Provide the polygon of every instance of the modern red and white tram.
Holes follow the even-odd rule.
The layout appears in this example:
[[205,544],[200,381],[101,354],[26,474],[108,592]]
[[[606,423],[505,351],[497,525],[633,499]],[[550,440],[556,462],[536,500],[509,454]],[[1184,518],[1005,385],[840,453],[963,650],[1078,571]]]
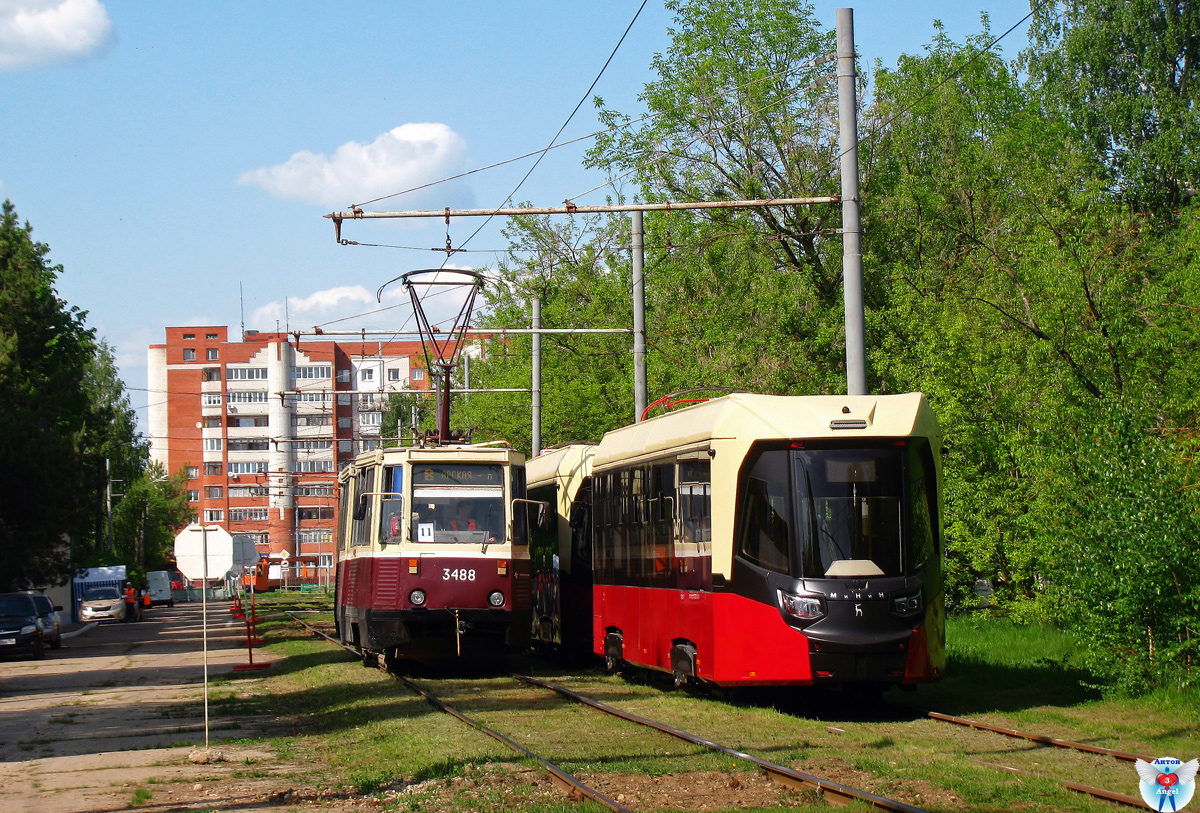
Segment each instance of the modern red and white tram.
[[942,439],[927,400],[919,395],[779,397],[733,393],[608,433],[595,448],[590,471],[593,581],[592,647],[613,669],[624,663],[672,674],[677,683],[700,681],[724,686],[841,684],[906,685],[939,679],[945,667],[940,480]]
[[502,655],[507,646],[525,647],[529,628],[528,512],[523,454],[508,448],[485,444],[387,448],[361,454],[339,474],[340,498],[335,613],[340,638],[391,663],[403,660],[433,661],[458,657],[492,658]]

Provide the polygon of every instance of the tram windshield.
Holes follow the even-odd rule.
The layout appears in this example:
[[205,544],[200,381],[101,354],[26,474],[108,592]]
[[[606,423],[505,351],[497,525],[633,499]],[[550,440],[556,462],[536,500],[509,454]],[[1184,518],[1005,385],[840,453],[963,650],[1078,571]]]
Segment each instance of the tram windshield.
[[414,530],[416,542],[493,544],[503,542],[505,529],[503,489],[478,489],[414,488],[413,495]]
[[[905,532],[905,470],[908,453],[905,445],[881,445],[873,447],[840,447],[766,450],[759,454],[748,474],[738,552],[765,568],[806,578],[839,577],[863,578],[901,575],[905,569],[904,540],[911,537],[910,568],[922,566],[931,554],[933,529],[927,504],[913,507],[909,532]],[[926,501],[923,466],[918,462],[911,474],[913,496],[918,503]]]

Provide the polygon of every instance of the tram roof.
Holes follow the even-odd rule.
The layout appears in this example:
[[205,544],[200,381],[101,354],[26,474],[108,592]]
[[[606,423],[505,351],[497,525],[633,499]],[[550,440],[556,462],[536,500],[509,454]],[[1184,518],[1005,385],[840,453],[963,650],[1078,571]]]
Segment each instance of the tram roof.
[[[531,484],[548,480],[557,476],[568,478],[574,473],[585,467],[585,461],[585,457],[589,457],[596,447],[583,444],[572,444],[555,449],[545,451],[536,457],[529,459],[526,463],[527,480]],[[590,460],[586,460],[586,464],[590,464]]]
[[[787,396],[734,393],[608,432],[596,448],[594,464],[599,467],[618,461],[633,459],[721,439],[737,439],[747,444],[760,439],[843,439],[873,437],[938,436],[937,422],[922,393],[852,396],[841,395]],[[834,428],[834,421],[861,421],[855,428]]]

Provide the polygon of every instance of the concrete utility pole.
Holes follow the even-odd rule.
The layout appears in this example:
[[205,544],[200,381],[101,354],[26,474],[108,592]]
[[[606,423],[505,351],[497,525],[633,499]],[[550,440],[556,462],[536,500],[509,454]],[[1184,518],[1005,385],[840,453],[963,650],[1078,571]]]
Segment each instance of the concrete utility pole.
[[541,303],[539,298],[533,298],[531,305],[531,326],[534,331],[532,335],[532,405],[531,456],[537,456],[541,450],[541,395],[542,391],[541,370],[541,332]]
[[836,11],[837,69],[839,113],[839,134],[843,251],[843,285],[846,353],[847,395],[866,395],[865,329],[859,188],[856,79],[857,79],[852,9],[843,8]]
[[646,368],[646,333],[645,310],[644,259],[644,237],[643,214],[642,210],[635,210],[632,215],[632,265],[634,344],[633,350],[635,411],[634,422],[640,422],[648,402]]

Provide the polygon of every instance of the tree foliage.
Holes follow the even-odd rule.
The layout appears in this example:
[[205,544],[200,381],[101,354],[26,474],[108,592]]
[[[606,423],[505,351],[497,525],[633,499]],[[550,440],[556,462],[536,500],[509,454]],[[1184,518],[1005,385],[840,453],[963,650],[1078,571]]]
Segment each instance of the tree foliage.
[[[66,581],[73,565],[162,563],[165,541],[188,516],[181,476],[150,486],[147,481],[166,476],[160,471],[147,471],[147,446],[141,438],[110,348],[86,324],[86,314],[58,297],[55,286],[63,267],[48,263],[49,247],[33,240],[30,224],[21,225],[14,205],[6,199],[0,217],[0,460],[4,474],[0,487],[0,590],[39,587]],[[127,506],[118,501],[114,517],[114,549],[108,550],[107,490],[109,477],[133,499]],[[141,507],[137,520],[121,518],[135,514],[133,503]]]
[[[992,581],[997,604],[1018,618],[1061,621],[1081,633],[1099,677],[1124,690],[1191,678],[1199,577],[1192,553],[1171,554],[1195,535],[1194,457],[1200,384],[1200,211],[1188,206],[1196,175],[1195,4],[1068,0],[1039,6],[1030,50],[1016,63],[997,53],[985,16],[980,34],[955,43],[936,24],[928,48],[876,73],[861,146],[869,387],[878,392],[925,391],[949,439],[945,470],[946,570],[951,608],[971,607],[977,580]],[[599,104],[601,119],[615,127],[588,156],[642,201],[663,201],[798,196],[836,192],[831,88],[813,82],[830,68],[809,64],[833,48],[807,4],[793,0],[676,0],[673,40],[641,97],[650,117],[637,120]],[[648,380],[652,397],[688,387],[718,385],[791,395],[844,391],[840,250],[835,208],[775,207],[744,211],[646,213]],[[628,222],[621,219],[554,221],[530,216],[511,226],[512,250],[488,296],[490,326],[528,326],[531,298],[538,297],[546,327],[629,327]],[[545,340],[543,430],[546,444],[594,439],[631,419],[630,345],[626,337],[579,336]],[[462,408],[496,437],[528,442],[527,398],[495,395]],[[480,374],[492,386],[529,386],[529,342],[521,336],[492,344]]]

